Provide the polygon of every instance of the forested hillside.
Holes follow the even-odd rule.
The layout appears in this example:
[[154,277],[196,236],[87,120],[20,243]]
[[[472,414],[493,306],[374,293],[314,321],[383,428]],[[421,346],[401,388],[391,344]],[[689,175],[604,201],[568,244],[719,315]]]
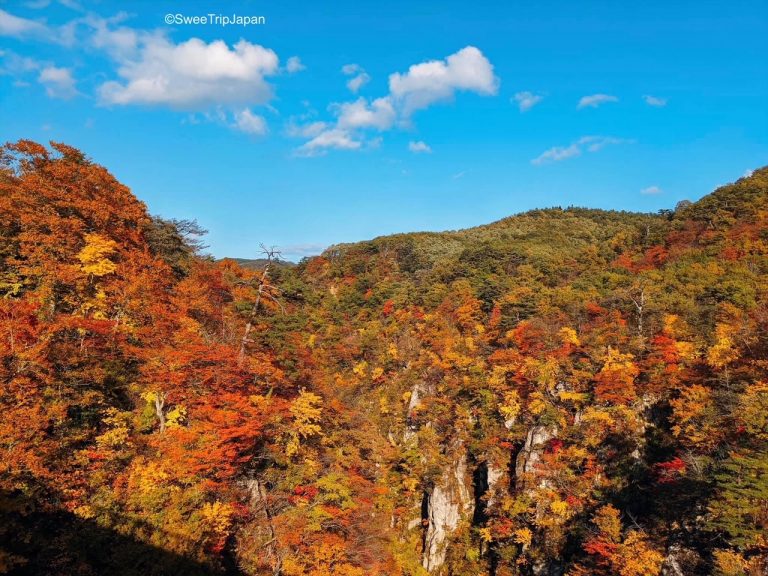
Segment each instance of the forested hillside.
[[70,146],[21,141],[0,151],[0,574],[378,576],[683,575],[758,576],[768,573],[768,167],[673,210],[648,215],[574,208],[537,210],[458,232],[403,234],[334,247],[295,266],[216,261],[201,254],[200,230],[194,223],[152,218],[143,204],[107,171]]

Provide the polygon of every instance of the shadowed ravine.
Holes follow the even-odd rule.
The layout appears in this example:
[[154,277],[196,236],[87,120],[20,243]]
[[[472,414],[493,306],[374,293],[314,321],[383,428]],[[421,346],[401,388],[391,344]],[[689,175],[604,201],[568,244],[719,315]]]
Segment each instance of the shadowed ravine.
[[20,492],[11,493],[0,491],[0,548],[11,556],[0,557],[0,567],[11,569],[4,573],[15,576],[58,576],[67,574],[87,576],[107,575],[116,576],[236,576],[241,574],[230,561],[227,567],[213,567],[159,548],[77,516],[70,512],[53,507],[49,504],[28,498]]

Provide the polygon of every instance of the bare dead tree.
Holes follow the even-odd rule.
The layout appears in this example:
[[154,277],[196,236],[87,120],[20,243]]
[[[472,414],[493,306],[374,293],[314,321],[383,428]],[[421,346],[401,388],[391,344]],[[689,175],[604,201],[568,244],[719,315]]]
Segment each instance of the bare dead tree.
[[635,306],[637,314],[637,324],[638,332],[641,338],[644,337],[644,326],[643,326],[645,302],[645,288],[641,287],[638,295],[634,296],[630,294],[630,298]]
[[159,423],[159,429],[160,433],[164,433],[166,426],[166,416],[164,411],[166,396],[164,392],[157,392],[154,397],[154,404],[156,415],[158,419]]
[[275,246],[268,247],[261,243],[261,250],[266,260],[265,266],[259,279],[258,284],[256,299],[249,315],[241,342],[238,357],[238,365],[240,368],[244,364],[247,344],[253,341],[249,337],[253,328],[262,299],[268,299],[278,306],[283,314],[286,313],[283,306],[274,293],[279,290],[270,284],[269,279],[270,270],[273,263],[279,259],[281,255]]

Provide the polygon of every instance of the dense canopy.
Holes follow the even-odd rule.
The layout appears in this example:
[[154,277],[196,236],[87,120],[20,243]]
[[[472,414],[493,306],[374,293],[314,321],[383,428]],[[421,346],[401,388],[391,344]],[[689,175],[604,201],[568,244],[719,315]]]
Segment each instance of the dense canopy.
[[653,215],[559,207],[534,211],[458,232],[403,234],[329,248],[323,255],[286,267],[270,257],[250,266],[203,256],[198,225],[155,217],[110,173],[67,145],[23,141],[2,147],[0,159],[0,574],[94,574],[455,575],[686,575],[758,576],[768,571],[768,167],[678,208]]

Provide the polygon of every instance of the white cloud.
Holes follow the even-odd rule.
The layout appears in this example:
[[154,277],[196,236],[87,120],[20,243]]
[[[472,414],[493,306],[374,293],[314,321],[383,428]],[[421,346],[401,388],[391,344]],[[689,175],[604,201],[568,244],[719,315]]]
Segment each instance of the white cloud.
[[452,175],[452,179],[455,180],[461,179],[462,178],[466,175],[466,171],[462,171]]
[[364,85],[370,81],[370,77],[366,72],[361,72],[361,73],[351,78],[346,84],[350,91],[357,93]]
[[381,130],[389,129],[393,124],[396,118],[396,112],[389,97],[378,98],[369,104],[366,99],[361,97],[356,101],[333,106],[338,115],[337,123],[340,128],[347,129],[373,128]]
[[587,150],[590,152],[596,152],[609,145],[615,145],[620,144],[633,143],[632,140],[613,137],[595,136],[584,136],[577,141],[577,145],[586,145]]
[[290,121],[286,127],[286,135],[291,137],[314,138],[329,128],[329,125],[325,122],[321,121],[317,121],[302,125],[298,125],[294,121]]
[[580,155],[582,152],[580,147],[576,144],[572,144],[566,147],[556,146],[549,149],[544,152],[536,158],[531,161],[535,166],[552,162],[556,162]]
[[[274,90],[266,78],[280,72],[279,59],[273,50],[242,40],[231,46],[220,40],[208,43],[196,37],[177,44],[170,40],[164,30],[148,31],[120,25],[131,16],[123,11],[107,19],[91,14],[73,19],[59,27],[48,27],[42,22],[16,17],[0,9],[0,35],[35,36],[53,43],[69,46],[86,46],[102,52],[116,64],[117,78],[102,83],[97,90],[101,104],[113,105],[154,105],[201,113],[200,118],[252,134],[264,134],[267,130],[265,119],[252,111],[254,105],[268,105]],[[70,98],[78,94],[71,69],[20,57],[10,52],[0,52],[0,74],[19,76],[17,83],[24,82],[24,75],[34,73],[50,97]],[[298,56],[287,60],[286,70],[292,73],[304,68]],[[70,1],[66,6],[77,7]]]
[[299,72],[305,70],[307,67],[303,64],[298,56],[293,56],[287,59],[286,66],[286,71],[291,74]]
[[[187,121],[194,124],[204,120],[254,135],[263,135],[269,131],[264,118],[252,110],[255,105],[267,105],[274,91],[267,78],[280,72],[279,59],[275,52],[265,47],[242,40],[231,46],[219,39],[208,43],[196,37],[177,44],[169,39],[166,30],[147,31],[120,25],[131,16],[122,12],[110,18],[103,18],[91,14],[71,22],[76,25],[71,34],[80,36],[80,25],[88,32],[88,44],[102,51],[117,64],[117,79],[106,81],[98,89],[100,103],[107,105],[135,105],[158,106],[198,113],[188,117]],[[285,70],[290,73],[304,69],[299,57],[288,58]]]
[[2,60],[2,66],[0,69],[0,75],[5,74],[9,74],[14,76],[29,73],[33,71],[38,70],[42,67],[41,63],[31,58],[20,56],[13,52],[8,51],[1,54]]
[[128,18],[127,13],[120,13],[115,16],[107,19],[91,15],[83,19],[83,23],[90,29],[90,43],[96,48],[104,51],[112,58],[123,62],[138,58],[138,52],[141,42],[150,40],[153,36],[157,38],[162,37],[162,34],[153,34],[123,26],[113,27]]
[[744,178],[748,178],[752,176],[754,174],[754,170],[748,169],[750,170],[746,170],[742,177]]
[[650,106],[657,107],[661,107],[666,106],[667,100],[664,98],[657,97],[649,95],[644,95],[643,98],[646,104]]
[[72,10],[80,11],[84,11],[81,5],[77,2],[73,0],[58,0],[60,4]]
[[432,151],[431,147],[423,141],[410,141],[408,145],[408,149],[413,153],[431,153]]
[[20,38],[30,36],[45,34],[48,28],[42,23],[13,15],[4,10],[0,9],[0,35]]
[[513,100],[518,104],[520,112],[525,112],[531,109],[543,99],[543,95],[538,95],[528,91],[522,91],[524,92],[519,92],[514,95]]
[[596,152],[609,145],[616,145],[634,142],[632,140],[613,137],[597,136],[584,136],[567,146],[556,146],[547,150],[530,162],[535,165],[541,165],[560,161],[581,155],[584,151],[592,153]]
[[352,63],[343,66],[341,70],[344,75],[354,76],[348,80],[346,84],[349,90],[356,94],[366,83],[370,82],[370,77],[360,65]]
[[640,192],[645,195],[654,195],[662,193],[664,191],[659,187],[655,185],[654,185],[642,189]]
[[355,140],[348,130],[333,128],[322,132],[296,150],[296,154],[300,156],[316,156],[325,154],[328,149],[356,150],[362,148],[362,142]]
[[25,6],[31,9],[42,9],[48,7],[50,3],[50,0],[34,0],[26,3],[25,2]]
[[605,94],[595,94],[593,95],[585,96],[580,99],[577,108],[582,109],[586,107],[592,107],[596,108],[602,104],[610,102],[617,102],[618,98],[614,96]]
[[243,132],[254,135],[262,135],[266,134],[268,130],[266,122],[263,117],[253,113],[250,109],[246,108],[240,111],[234,113],[234,123],[231,127]]
[[22,56],[10,51],[0,51],[0,76],[8,75],[13,78],[12,85],[17,88],[26,88],[31,85],[30,81],[34,78],[37,82],[44,86],[49,97],[68,99],[78,94],[75,86],[75,82],[70,69],[56,67],[51,64],[38,61],[32,58]]
[[390,95],[399,102],[404,116],[409,117],[413,111],[425,108],[436,102],[450,100],[457,91],[470,91],[485,95],[495,95],[498,89],[499,81],[494,74],[492,65],[479,49],[469,45],[443,60],[434,60],[410,66],[405,74],[395,73],[389,76]]
[[73,20],[62,26],[56,27],[50,27],[44,21],[24,18],[12,14],[0,8],[0,36],[7,36],[19,39],[33,39],[62,45],[71,46],[75,44],[75,33],[79,25],[83,23],[84,19],[78,18]]
[[[361,97],[352,102],[332,104],[329,108],[336,116],[335,126],[318,135],[297,150],[298,155],[311,155],[307,151],[316,151],[322,148],[361,149],[364,141],[361,131],[372,129],[383,131],[408,123],[414,111],[425,108],[440,101],[451,100],[457,91],[469,91],[484,95],[496,94],[499,82],[493,71],[493,67],[478,48],[468,46],[442,60],[429,61],[411,66],[405,74],[396,73],[389,76],[389,95],[371,100]],[[357,64],[348,64],[342,67],[342,73],[348,76],[364,74],[364,70]],[[375,145],[377,140],[368,140],[368,147]]]
[[357,64],[351,63],[352,64],[347,64],[343,66],[341,70],[344,75],[352,75],[362,71],[364,69]]
[[72,75],[72,69],[49,66],[42,69],[38,77],[38,81],[45,87],[47,96],[54,98],[69,99],[77,95],[76,82]]
[[225,42],[218,40],[208,44],[196,37],[180,44],[175,44],[159,34],[140,39],[136,56],[127,58],[117,71],[123,82],[110,81],[103,84],[99,90],[102,102],[109,104],[126,105],[130,104],[161,105],[182,109],[202,109],[214,105],[261,104],[266,102],[272,97],[272,87],[265,81],[265,76],[274,75],[278,70],[278,57],[272,50],[241,40],[231,50]]

